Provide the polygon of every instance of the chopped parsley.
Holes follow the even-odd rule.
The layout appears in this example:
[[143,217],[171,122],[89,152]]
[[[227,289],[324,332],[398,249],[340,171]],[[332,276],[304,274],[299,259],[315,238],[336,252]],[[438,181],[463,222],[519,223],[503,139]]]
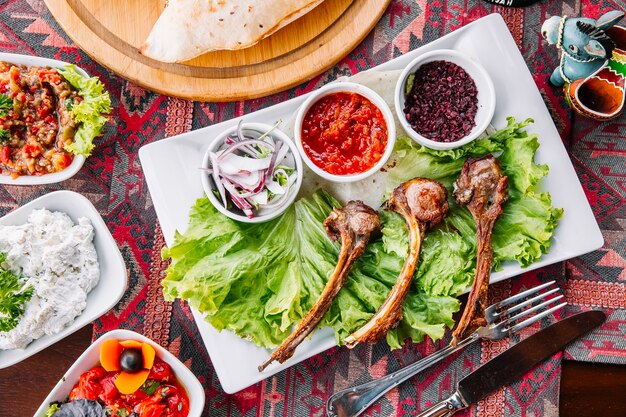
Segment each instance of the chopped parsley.
[[127,417],[129,416],[129,412],[124,408],[117,409],[116,416],[123,417]]
[[0,94],[0,116],[5,116],[7,115],[9,110],[13,109],[13,99],[8,96],[4,94]]
[[4,332],[9,331],[16,327],[20,318],[24,312],[26,302],[30,300],[34,290],[32,286],[25,286],[23,277],[14,273],[13,271],[6,269],[3,265],[6,259],[6,254],[0,252],[0,332]]
[[10,133],[8,130],[4,129],[0,129],[0,144],[5,145],[6,145],[6,143],[10,138]]
[[143,392],[150,396],[152,396],[160,386],[160,382],[153,380],[147,380],[140,388]]

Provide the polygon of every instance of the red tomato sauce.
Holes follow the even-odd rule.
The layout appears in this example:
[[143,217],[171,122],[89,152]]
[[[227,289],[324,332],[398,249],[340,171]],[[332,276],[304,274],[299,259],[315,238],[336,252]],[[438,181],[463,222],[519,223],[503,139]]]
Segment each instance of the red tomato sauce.
[[359,94],[348,92],[337,92],[323,97],[312,106],[304,117],[301,134],[304,151],[314,164],[330,174],[339,175],[359,174],[370,169],[379,162],[385,151],[388,133],[386,122],[381,111],[367,98]]
[[155,358],[154,362],[147,380],[142,387],[132,394],[125,395],[120,393],[114,383],[115,378],[119,372],[108,372],[101,367],[94,368],[82,374],[79,380],[70,393],[69,397],[70,401],[77,399],[86,399],[100,402],[110,410],[111,416],[124,415],[130,415],[133,411],[140,417],[186,417],[189,412],[189,401],[187,393],[177,380],[170,366],[159,358]]

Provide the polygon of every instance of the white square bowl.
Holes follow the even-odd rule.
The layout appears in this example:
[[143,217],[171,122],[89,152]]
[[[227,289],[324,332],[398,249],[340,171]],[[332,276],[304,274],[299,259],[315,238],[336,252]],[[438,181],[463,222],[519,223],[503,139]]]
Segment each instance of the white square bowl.
[[[82,155],[74,155],[71,165],[60,171],[43,175],[25,175],[14,178],[10,176],[0,174],[0,184],[15,185],[38,185],[56,183],[69,179],[73,176],[80,170],[84,163],[86,158]],[[17,54],[3,53],[0,52],[0,61],[16,64],[30,66],[57,68],[63,68],[69,63],[61,61],[33,56]],[[83,77],[90,77],[85,71],[78,67],[76,69]]]
[[190,408],[188,417],[200,417],[204,407],[205,397],[204,389],[193,373],[179,360],[164,348],[144,336],[129,330],[113,330],[103,335],[87,348],[84,352],[68,370],[56,385],[37,410],[33,417],[43,417],[51,402],[60,401],[65,401],[73,387],[78,381],[80,375],[98,365],[100,347],[104,341],[109,339],[126,340],[136,340],[148,343],[155,348],[158,357],[171,366],[173,372],[188,394]]
[[48,210],[66,212],[75,224],[79,217],[85,217],[89,219],[94,228],[94,244],[97,253],[100,270],[100,278],[98,283],[87,296],[87,304],[85,310],[76,318],[74,322],[57,334],[51,335],[45,335],[29,344],[25,349],[0,350],[0,369],[13,365],[29,357],[71,334],[104,314],[117,304],[124,293],[127,283],[127,273],[125,264],[117,245],[103,220],[95,208],[87,198],[75,192],[63,190],[50,193],[40,197],[11,212],[0,219],[0,225],[20,225],[26,223],[29,216],[34,209],[44,208]]

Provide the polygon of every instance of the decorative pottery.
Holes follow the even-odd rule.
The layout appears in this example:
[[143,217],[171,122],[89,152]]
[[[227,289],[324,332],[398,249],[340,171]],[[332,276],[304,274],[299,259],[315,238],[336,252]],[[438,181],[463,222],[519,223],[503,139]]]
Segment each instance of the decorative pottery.
[[626,27],[614,27],[607,30],[607,33],[615,43],[611,58],[607,64],[586,78],[577,80],[569,84],[566,88],[566,93],[573,108],[579,113],[597,120],[608,120],[619,116],[624,109],[626,84]]
[[605,31],[614,26],[625,14],[621,11],[609,11],[596,20],[591,18],[573,18],[553,16],[544,22],[541,29],[542,35],[550,44],[555,45],[561,52],[561,58],[558,67],[554,69],[549,80],[553,86],[562,86],[593,74],[605,65],[611,56],[614,44]]

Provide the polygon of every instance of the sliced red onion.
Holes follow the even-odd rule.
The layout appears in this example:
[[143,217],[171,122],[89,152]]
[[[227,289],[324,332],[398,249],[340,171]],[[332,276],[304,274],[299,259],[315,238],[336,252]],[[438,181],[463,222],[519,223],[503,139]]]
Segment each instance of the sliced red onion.
[[[212,176],[225,208],[227,204],[226,193],[227,191],[233,204],[240,209],[250,218],[255,217],[253,207],[268,209],[279,207],[286,202],[289,191],[297,179],[297,172],[290,175],[280,165],[289,152],[289,147],[286,143],[276,140],[269,134],[277,127],[279,122],[267,132],[256,138],[244,134],[243,125],[243,120],[239,120],[235,136],[227,137],[224,141],[225,146],[220,151],[209,154],[212,167],[202,169]],[[277,174],[287,178],[287,186],[282,186],[274,179]],[[268,150],[270,155],[261,159],[260,155],[266,154]],[[270,192],[274,195],[270,201]]]
[[216,154],[212,153],[209,153],[209,158],[210,158],[213,171],[212,173],[213,177],[215,183],[222,200],[224,207],[227,208],[227,203],[225,191],[225,188],[220,178],[220,172]]
[[272,155],[270,164],[266,173],[266,180],[269,181],[273,177],[274,167],[275,167],[278,155],[280,152],[281,148],[281,144],[280,142],[276,144],[276,146]]
[[253,145],[266,147],[268,149],[272,152],[276,152],[274,146],[266,142],[259,140],[246,140],[244,141],[235,143],[227,149],[224,150],[219,156],[219,160],[221,161],[229,155],[234,153],[235,151],[248,146]]
[[242,171],[258,171],[267,169],[271,161],[271,157],[259,159],[243,157],[231,153],[227,155],[220,161],[220,171],[231,175],[238,174]]
[[248,198],[252,203],[257,205],[260,207],[264,206],[268,204],[268,194],[267,190],[264,190],[260,192],[253,195]]
[[241,198],[235,187],[229,182],[225,181],[223,184],[225,189],[229,192],[231,198],[234,204],[241,209],[245,213],[248,218],[253,218],[254,214],[252,211],[252,206],[243,198]]
[[266,188],[274,194],[279,195],[285,194],[285,189],[276,181],[272,180],[266,183]]

